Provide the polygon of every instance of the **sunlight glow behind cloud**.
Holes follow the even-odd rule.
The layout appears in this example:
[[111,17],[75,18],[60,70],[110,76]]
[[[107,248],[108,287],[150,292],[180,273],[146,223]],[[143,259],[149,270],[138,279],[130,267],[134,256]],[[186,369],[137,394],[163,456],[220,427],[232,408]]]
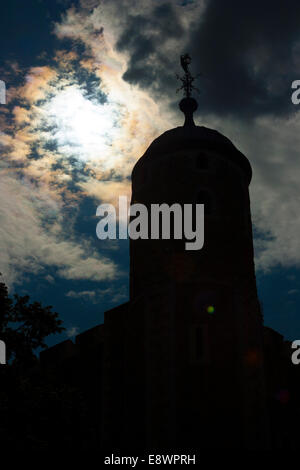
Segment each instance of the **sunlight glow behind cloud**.
[[[166,123],[157,104],[146,92],[125,82],[122,76],[126,66],[126,59],[115,52],[112,46],[104,47],[104,37],[98,35],[90,55],[89,40],[95,37],[89,29],[82,39],[86,46],[86,52],[58,50],[46,66],[31,67],[24,75],[24,79],[18,87],[10,89],[8,104],[2,113],[0,141],[1,158],[0,163],[2,169],[0,184],[2,201],[12,201],[13,205],[6,203],[1,209],[0,220],[5,233],[0,240],[0,251],[6,254],[1,261],[0,270],[10,286],[22,281],[27,274],[45,274],[50,266],[58,277],[68,280],[108,281],[117,279],[125,274],[114,262],[108,251],[99,246],[94,231],[86,232],[78,227],[85,198],[93,199],[96,207],[99,203],[117,200],[119,194],[130,196],[130,173],[135,162],[144,152],[151,141],[161,133]],[[72,27],[72,40],[76,41],[80,29]],[[96,215],[91,203],[91,212],[83,215],[88,218]],[[11,208],[18,207],[18,214]],[[21,225],[22,231],[16,230]]]
[[75,156],[84,160],[92,160],[97,159],[108,151],[113,141],[117,136],[120,130],[120,120],[122,116],[122,112],[121,108],[117,103],[113,103],[109,101],[105,103],[99,103],[84,96],[84,91],[74,85],[68,87],[61,91],[42,107],[45,113],[47,124],[54,127],[51,137],[57,141],[59,152],[67,156]]

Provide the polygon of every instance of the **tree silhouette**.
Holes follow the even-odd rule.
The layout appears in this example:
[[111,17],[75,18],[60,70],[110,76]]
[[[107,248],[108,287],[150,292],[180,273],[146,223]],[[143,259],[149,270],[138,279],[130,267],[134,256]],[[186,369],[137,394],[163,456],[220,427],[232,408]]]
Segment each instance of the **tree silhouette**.
[[40,349],[46,347],[45,340],[49,335],[62,332],[64,329],[57,313],[53,311],[51,306],[44,306],[39,302],[31,302],[29,296],[9,295],[8,289],[4,282],[0,282],[0,339],[6,343],[6,348],[8,364],[0,366],[0,439],[3,446],[7,449],[13,449],[17,451],[47,449],[60,446],[64,448],[76,447],[78,443],[78,432],[75,434],[75,420],[80,420],[85,424],[85,406],[80,389],[58,382],[50,376],[43,370],[35,353]]
[[46,347],[45,338],[52,334],[63,332],[62,322],[59,318],[57,312],[52,311],[52,306],[44,306],[39,302],[36,301],[31,304],[29,295],[23,296],[16,294],[11,298],[8,293],[8,289],[4,282],[0,282],[0,339],[6,343],[7,355],[8,360],[14,365],[29,366],[35,362],[36,358],[35,351]]

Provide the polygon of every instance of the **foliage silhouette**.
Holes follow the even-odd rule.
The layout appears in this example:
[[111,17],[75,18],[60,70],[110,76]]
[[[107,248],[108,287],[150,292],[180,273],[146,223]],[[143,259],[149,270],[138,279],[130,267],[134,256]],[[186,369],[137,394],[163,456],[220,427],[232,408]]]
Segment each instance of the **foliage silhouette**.
[[21,296],[15,293],[12,299],[9,295],[7,287],[4,282],[0,282],[0,339],[6,343],[7,355],[8,360],[11,364],[28,367],[36,361],[35,351],[46,347],[45,340],[49,335],[63,332],[62,322],[59,318],[57,312],[52,311],[52,306],[44,306],[39,302],[36,301],[31,303],[29,295]]
[[0,439],[2,446],[8,449],[21,451],[30,450],[46,450],[59,449],[63,450],[96,449],[98,444],[99,425],[95,417],[95,413],[90,401],[90,391],[86,390],[76,363],[73,367],[74,371],[72,380],[67,379],[69,374],[61,376],[56,369],[51,372],[43,368],[36,354],[41,349],[46,347],[45,340],[49,335],[62,332],[64,329],[57,313],[53,311],[51,306],[44,306],[39,302],[31,302],[29,296],[9,295],[7,287],[4,282],[0,282],[0,339],[6,342],[8,364],[0,366]]

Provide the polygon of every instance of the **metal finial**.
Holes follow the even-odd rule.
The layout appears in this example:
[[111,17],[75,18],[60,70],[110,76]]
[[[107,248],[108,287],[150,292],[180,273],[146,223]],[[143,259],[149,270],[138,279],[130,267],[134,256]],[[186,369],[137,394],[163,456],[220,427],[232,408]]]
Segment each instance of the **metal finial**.
[[180,59],[181,65],[185,73],[183,77],[181,77],[177,75],[177,78],[182,81],[182,86],[176,91],[178,92],[182,89],[184,90],[184,94],[188,99],[191,95],[192,90],[194,89],[199,92],[193,85],[194,80],[197,78],[192,76],[189,69],[189,66],[191,62],[191,58],[189,54],[187,53],[185,54],[180,56]]
[[185,73],[183,77],[179,77],[177,74],[177,78],[182,81],[182,86],[176,91],[178,92],[183,89],[185,97],[180,101],[179,106],[181,110],[185,115],[185,120],[184,127],[190,127],[195,125],[193,118],[193,114],[196,110],[198,106],[197,101],[191,97],[192,90],[200,91],[192,85],[196,77],[193,77],[190,72],[189,67],[191,62],[191,58],[189,54],[185,54],[180,56],[181,65]]

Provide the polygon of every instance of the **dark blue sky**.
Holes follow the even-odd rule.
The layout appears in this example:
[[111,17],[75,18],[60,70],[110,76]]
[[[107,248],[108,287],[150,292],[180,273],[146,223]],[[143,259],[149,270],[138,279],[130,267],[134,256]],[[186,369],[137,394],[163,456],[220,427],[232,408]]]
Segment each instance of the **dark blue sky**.
[[22,66],[29,67],[40,63],[39,55],[43,52],[52,54],[54,49],[58,44],[56,37],[52,34],[53,26],[53,22],[58,21],[61,15],[65,10],[67,5],[75,2],[60,2],[48,0],[47,1],[31,0],[24,2],[17,0],[13,0],[9,2],[3,2],[1,6],[1,28],[0,32],[1,42],[1,65],[3,66],[7,60],[16,60]]

